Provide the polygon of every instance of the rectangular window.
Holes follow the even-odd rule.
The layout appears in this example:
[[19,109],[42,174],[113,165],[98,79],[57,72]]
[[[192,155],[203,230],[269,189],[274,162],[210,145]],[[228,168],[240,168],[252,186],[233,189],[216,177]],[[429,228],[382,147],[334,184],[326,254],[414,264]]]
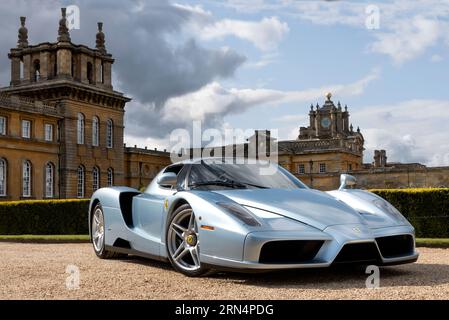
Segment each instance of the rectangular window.
[[326,171],[326,164],[324,163],[320,163],[319,168],[319,172],[321,173],[325,173]]
[[352,171],[352,164],[348,164],[348,171]]
[[0,116],[0,135],[6,135],[6,117]]
[[305,165],[303,164],[299,164],[298,167],[298,173],[301,174],[305,174]]
[[22,137],[25,138],[31,138],[31,121],[27,120],[22,120]]
[[54,177],[53,166],[52,164],[48,164],[46,165],[45,180],[45,196],[48,198],[52,198],[53,196],[53,184],[54,186],[53,177]]
[[0,196],[6,196],[6,160],[0,158]]
[[53,125],[51,124],[45,124],[45,141],[49,141],[49,142],[53,141]]
[[25,197],[31,197],[31,166],[30,162],[27,161],[23,163],[22,182],[22,196]]

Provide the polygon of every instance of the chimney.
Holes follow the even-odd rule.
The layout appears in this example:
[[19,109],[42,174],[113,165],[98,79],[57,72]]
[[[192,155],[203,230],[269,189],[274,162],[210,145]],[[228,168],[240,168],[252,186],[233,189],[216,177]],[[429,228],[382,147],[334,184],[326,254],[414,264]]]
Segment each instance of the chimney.
[[387,161],[386,150],[380,150],[380,163],[381,167],[386,167],[387,165]]
[[376,168],[380,167],[381,163],[381,154],[379,150],[374,150],[374,163],[373,163],[375,168]]

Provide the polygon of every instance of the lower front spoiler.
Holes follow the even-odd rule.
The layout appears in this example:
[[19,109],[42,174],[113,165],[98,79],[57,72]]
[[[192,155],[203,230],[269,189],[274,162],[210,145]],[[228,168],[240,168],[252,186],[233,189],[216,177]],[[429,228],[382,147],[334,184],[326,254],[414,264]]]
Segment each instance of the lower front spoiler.
[[[309,263],[293,264],[264,264],[256,262],[240,261],[205,255],[201,255],[201,260],[204,265],[212,269],[223,271],[252,272],[263,272],[280,270],[299,269],[303,269],[324,268],[333,266],[336,263],[330,262],[324,262],[314,261]],[[398,257],[389,259],[383,258],[379,261],[363,261],[343,263],[341,264],[350,265],[366,265],[389,266],[412,263],[417,261],[419,253],[415,251],[412,255]]]

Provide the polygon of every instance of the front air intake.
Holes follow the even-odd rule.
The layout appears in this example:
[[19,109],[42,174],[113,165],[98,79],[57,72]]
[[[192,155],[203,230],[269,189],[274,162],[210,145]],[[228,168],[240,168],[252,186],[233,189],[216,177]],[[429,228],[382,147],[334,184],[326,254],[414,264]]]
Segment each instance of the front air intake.
[[391,258],[409,255],[413,254],[414,248],[414,240],[412,235],[398,235],[394,236],[389,236],[376,238],[376,241],[379,247],[381,253],[383,257],[387,258]]
[[374,242],[365,242],[361,243],[351,243],[347,244],[342,248],[337,256],[334,261],[334,263],[358,263],[379,262],[380,260],[379,250]]
[[270,264],[291,264],[302,263],[310,261],[314,258],[325,241],[319,240],[289,240],[287,241],[273,241],[265,243],[262,247],[259,258],[259,263]]

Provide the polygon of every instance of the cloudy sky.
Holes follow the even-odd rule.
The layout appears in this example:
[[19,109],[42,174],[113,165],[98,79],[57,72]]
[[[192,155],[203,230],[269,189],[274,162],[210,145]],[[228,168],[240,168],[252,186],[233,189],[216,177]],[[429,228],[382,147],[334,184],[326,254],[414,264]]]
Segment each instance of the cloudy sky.
[[168,148],[171,130],[191,127],[194,120],[202,121],[202,128],[278,129],[280,139],[296,139],[299,127],[307,124],[310,104],[323,103],[325,92],[332,91],[335,100],[348,105],[354,127],[360,126],[366,141],[365,161],[371,162],[374,149],[386,148],[389,161],[422,162],[431,165],[449,165],[449,20],[449,0],[336,1],[246,0],[162,1],[91,0],[69,1],[45,0],[2,0],[0,4],[0,87],[9,84],[8,49],[16,45],[19,16],[26,15],[30,44],[56,40],[60,7],[74,4],[80,8],[80,30],[71,30],[72,42],[95,46],[96,21],[103,21],[108,50],[116,59],[113,73],[115,88],[134,99],[126,107],[125,140],[129,145]]

